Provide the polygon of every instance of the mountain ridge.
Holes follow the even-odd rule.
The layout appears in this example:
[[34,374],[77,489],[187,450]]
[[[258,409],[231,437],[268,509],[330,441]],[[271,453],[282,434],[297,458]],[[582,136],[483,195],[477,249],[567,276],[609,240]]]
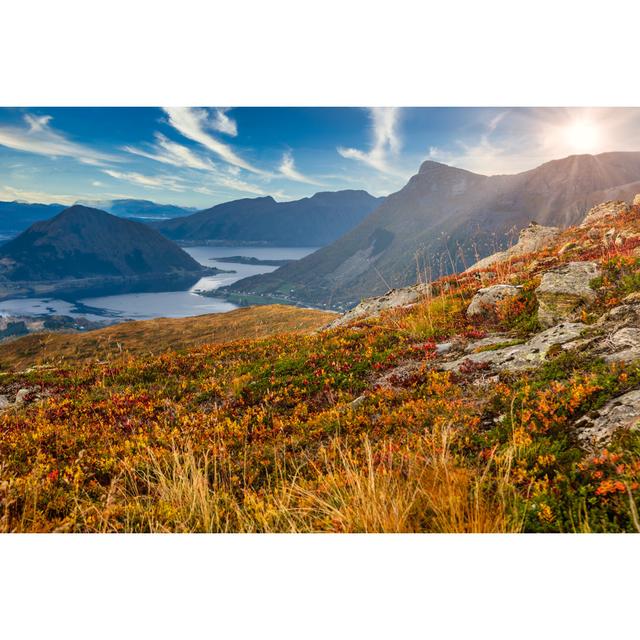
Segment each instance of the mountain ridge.
[[533,219],[541,224],[566,227],[574,222],[606,193],[608,199],[632,197],[640,177],[640,152],[610,152],[595,156],[583,154],[550,161],[530,170],[516,174],[488,176],[428,160],[422,163],[418,171],[401,190],[391,195],[356,227],[331,244],[304,258],[270,273],[241,280],[225,289],[233,294],[247,293],[265,296],[285,294],[299,302],[339,309],[350,308],[362,298],[459,270],[506,246],[510,235],[514,236]]
[[209,270],[201,265],[174,243],[147,225],[118,217],[100,210],[79,205],[75,205],[64,210],[51,219],[35,223],[16,238],[0,247],[0,280],[8,295],[24,287],[28,291],[43,285],[48,292],[52,288],[81,289],[85,286],[98,287],[108,283],[110,288],[117,285],[130,287],[139,279],[144,279],[148,286],[159,286],[163,278],[180,280],[187,276],[190,280]]
[[334,192],[329,191],[319,192],[312,196],[290,201],[278,202],[271,196],[262,196],[255,198],[245,198],[219,204],[186,217],[153,223],[152,226],[171,239],[184,243],[257,244],[289,246],[317,246],[328,244],[353,227],[372,211],[383,199],[372,196],[363,190],[343,190]]

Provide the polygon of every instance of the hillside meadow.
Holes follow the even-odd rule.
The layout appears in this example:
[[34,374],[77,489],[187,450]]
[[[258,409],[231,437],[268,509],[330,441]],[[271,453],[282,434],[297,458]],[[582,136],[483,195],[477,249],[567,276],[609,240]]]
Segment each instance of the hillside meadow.
[[[272,307],[245,308],[226,317],[191,332],[188,322],[162,320],[129,324],[76,336],[30,336],[1,346],[3,394],[18,398],[0,414],[0,526],[3,531],[118,532],[627,532],[640,531],[640,432],[632,430],[617,433],[604,447],[584,448],[576,437],[576,422],[611,399],[640,386],[640,364],[608,362],[584,349],[551,348],[533,369],[495,371],[469,360],[455,370],[444,370],[443,345],[456,344],[479,353],[521,344],[541,331],[534,292],[544,272],[572,260],[593,260],[603,271],[593,284],[596,300],[580,319],[588,328],[640,288],[640,209],[634,206],[628,213],[595,228],[601,236],[612,224],[622,242],[605,244],[586,228],[572,227],[542,251],[508,260],[488,268],[439,279],[418,303],[330,330],[316,331],[334,316]],[[478,287],[500,282],[522,285],[522,296],[499,305],[496,314],[470,319],[465,312]],[[488,336],[495,342],[473,346]]]

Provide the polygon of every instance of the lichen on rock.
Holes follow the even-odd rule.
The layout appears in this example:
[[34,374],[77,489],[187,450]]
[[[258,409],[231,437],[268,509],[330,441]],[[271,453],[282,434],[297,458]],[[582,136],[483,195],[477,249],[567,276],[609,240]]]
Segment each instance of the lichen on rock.
[[590,283],[601,274],[600,267],[594,262],[570,262],[556,269],[546,272],[543,276],[540,284],[535,293],[538,303],[538,319],[543,327],[549,327],[562,321],[574,321],[580,319],[582,309],[596,301],[597,293],[591,288]]
[[466,312],[468,317],[476,317],[484,315],[495,315],[497,311],[497,307],[499,303],[506,300],[515,298],[521,295],[522,287],[505,284],[498,284],[479,289],[474,296]]

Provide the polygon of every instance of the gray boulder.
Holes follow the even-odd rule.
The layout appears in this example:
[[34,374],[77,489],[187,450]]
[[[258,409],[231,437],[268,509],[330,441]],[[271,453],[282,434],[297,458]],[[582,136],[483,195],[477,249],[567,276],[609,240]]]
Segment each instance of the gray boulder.
[[474,296],[466,312],[468,317],[474,317],[496,313],[498,303],[505,300],[515,298],[519,296],[521,292],[521,287],[505,284],[499,284],[480,289]]
[[412,305],[430,293],[431,289],[431,284],[421,284],[410,287],[397,289],[392,289],[382,296],[365,299],[356,306],[329,324],[327,328],[333,328],[345,325],[356,320],[360,320],[379,315],[384,310]]
[[608,201],[595,206],[588,211],[580,227],[584,227],[601,222],[608,218],[615,217],[629,212],[630,209],[628,204],[622,201]]
[[595,301],[596,293],[590,286],[590,282],[601,274],[598,264],[591,262],[570,262],[554,270],[545,273],[542,278],[540,286],[536,289],[535,294],[538,301],[538,319],[543,326],[549,327],[562,321],[574,321],[579,319],[582,309]]
[[640,420],[640,390],[634,390],[610,401],[593,415],[585,417],[576,423],[577,436],[578,440],[585,448],[592,449],[600,447],[608,443],[615,432],[624,429],[636,429]]
[[604,356],[605,361],[610,362],[623,362],[628,363],[640,359],[640,329],[633,327],[625,327],[617,331],[606,339],[603,345],[607,352]]
[[[473,353],[449,362],[442,363],[439,368],[446,370],[459,371],[466,363],[479,364],[485,364],[493,371],[499,371],[505,369],[512,371],[521,371],[534,368],[543,363],[552,346],[559,345],[566,349],[570,348],[572,342],[577,341],[587,326],[581,323],[561,323],[535,335],[526,342],[492,350]],[[471,343],[466,351],[471,349],[476,343]],[[480,346],[489,346],[479,340]],[[504,337],[503,341],[508,342],[508,338]]]
[[17,405],[21,405],[25,403],[26,399],[30,392],[30,390],[25,388],[22,388],[17,392],[15,400],[15,404]]
[[507,250],[495,253],[480,260],[470,267],[467,271],[486,268],[495,263],[501,262],[511,258],[538,251],[551,243],[559,236],[562,231],[560,228],[543,226],[535,222],[531,222],[528,226],[520,231],[518,242]]
[[633,205],[636,206],[640,206],[640,194],[636,194],[634,197],[633,201]]

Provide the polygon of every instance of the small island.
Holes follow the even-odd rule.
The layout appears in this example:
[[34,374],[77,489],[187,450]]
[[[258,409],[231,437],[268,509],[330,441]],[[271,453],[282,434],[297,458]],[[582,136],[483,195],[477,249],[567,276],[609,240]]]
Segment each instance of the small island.
[[259,259],[254,257],[240,256],[227,256],[229,257],[211,258],[209,259],[213,261],[228,263],[252,265],[271,266],[283,266],[293,261],[290,259]]

